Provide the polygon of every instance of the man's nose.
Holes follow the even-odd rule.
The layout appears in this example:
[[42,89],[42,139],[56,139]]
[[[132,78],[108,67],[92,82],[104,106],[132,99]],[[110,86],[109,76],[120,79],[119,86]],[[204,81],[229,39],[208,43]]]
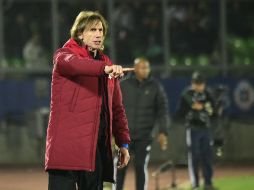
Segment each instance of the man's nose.
[[96,32],[96,37],[98,38],[102,37],[102,32],[98,30]]

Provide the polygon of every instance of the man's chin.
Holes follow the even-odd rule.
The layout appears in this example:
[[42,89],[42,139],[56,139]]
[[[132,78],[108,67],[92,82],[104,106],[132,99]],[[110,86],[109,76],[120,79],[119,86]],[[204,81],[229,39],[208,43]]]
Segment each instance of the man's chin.
[[92,44],[92,46],[90,46],[94,49],[100,49],[102,45],[100,44]]
[[91,49],[95,50],[99,50],[101,46],[95,46]]
[[93,51],[101,49],[99,48],[101,47],[94,46],[92,47],[91,45],[88,49],[89,51]]

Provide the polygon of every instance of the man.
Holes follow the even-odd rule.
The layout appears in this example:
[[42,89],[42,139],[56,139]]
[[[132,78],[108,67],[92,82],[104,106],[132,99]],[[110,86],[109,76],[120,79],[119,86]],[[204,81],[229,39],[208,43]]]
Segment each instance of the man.
[[47,135],[45,164],[45,168],[49,175],[49,190],[73,190],[77,188],[80,190],[102,190],[103,186],[103,181],[113,182],[113,163],[111,145],[112,132],[115,137],[116,144],[120,147],[121,159],[120,168],[125,167],[128,163],[129,159],[128,146],[130,142],[129,132],[124,108],[122,102],[122,97],[118,78],[124,75],[124,71],[132,69],[124,69],[118,65],[113,65],[108,57],[102,53],[103,44],[107,29],[106,21],[98,12],[82,11],[77,17],[71,29],[71,39],[67,41],[63,47],[56,51],[53,61],[54,65],[52,77],[52,89],[50,115]]
[[[151,148],[152,138],[152,132],[156,121],[160,122],[159,123],[159,134],[158,139],[160,143],[162,149],[166,149],[167,143],[167,128],[169,124],[169,119],[168,102],[167,97],[161,84],[156,80],[150,76],[150,65],[148,60],[144,58],[136,58],[134,62],[134,69],[135,75],[130,77],[125,80],[121,82],[121,87],[123,95],[123,100],[128,120],[130,132],[131,140],[130,149],[130,153],[135,156],[134,162],[136,177],[136,190],[143,190],[147,189],[148,176],[147,172],[147,168],[149,160],[149,155]],[[117,179],[116,190],[122,190],[123,188],[124,180],[127,168],[122,169],[117,171]]]
[[180,107],[180,114],[185,118],[187,130],[186,136],[188,149],[188,159],[189,173],[193,189],[199,189],[200,185],[198,172],[199,163],[201,163],[204,177],[204,189],[209,190],[214,189],[212,185],[212,176],[213,172],[212,167],[212,140],[211,136],[210,127],[211,117],[213,113],[213,100],[209,92],[206,87],[206,84],[204,76],[198,72],[193,72],[192,78],[191,87],[184,91],[181,98]]

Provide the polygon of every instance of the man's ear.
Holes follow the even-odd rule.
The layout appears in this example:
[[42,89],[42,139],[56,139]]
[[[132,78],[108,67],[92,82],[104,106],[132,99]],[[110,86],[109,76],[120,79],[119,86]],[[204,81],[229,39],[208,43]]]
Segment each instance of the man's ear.
[[81,32],[80,34],[79,32],[78,37],[80,40],[83,40],[83,36]]

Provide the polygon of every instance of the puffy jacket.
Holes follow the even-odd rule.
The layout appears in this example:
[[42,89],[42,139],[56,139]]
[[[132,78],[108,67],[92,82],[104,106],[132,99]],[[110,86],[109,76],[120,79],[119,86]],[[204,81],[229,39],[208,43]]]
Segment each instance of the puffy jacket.
[[159,131],[167,134],[169,125],[169,118],[168,101],[167,96],[162,85],[158,81],[151,77],[141,82],[138,81],[134,75],[133,75],[128,78],[122,81],[120,84],[123,96],[123,101],[125,108],[128,120],[131,137],[132,140],[152,140],[152,131],[155,125],[156,121],[158,122],[159,126]]
[[[128,126],[124,108],[122,102],[122,96],[118,80],[105,77],[104,70],[105,65],[111,65],[112,64],[108,57],[101,52],[102,61],[94,60],[85,47],[81,47],[71,38],[63,47],[55,52],[53,62],[54,64],[52,76],[51,100],[49,121],[47,133],[45,161],[45,169],[85,170],[90,171],[95,171],[95,162],[98,133],[102,100],[102,94],[99,81],[102,76],[107,88],[107,102],[109,123],[106,129],[106,145],[110,162],[110,171],[113,167],[111,144],[112,132],[116,142],[119,146],[130,142]],[[111,181],[113,172],[109,172],[108,172],[110,176],[105,177]]]
[[[203,93],[196,92],[190,87],[188,87],[188,88],[184,90],[181,96],[180,104],[178,112],[178,115],[185,118],[185,126],[188,127],[199,128],[203,128],[210,127],[212,114],[213,114],[214,106],[214,101],[210,91],[207,87]],[[192,105],[197,102],[202,103],[204,107],[203,109],[198,111],[194,109],[193,110]]]

